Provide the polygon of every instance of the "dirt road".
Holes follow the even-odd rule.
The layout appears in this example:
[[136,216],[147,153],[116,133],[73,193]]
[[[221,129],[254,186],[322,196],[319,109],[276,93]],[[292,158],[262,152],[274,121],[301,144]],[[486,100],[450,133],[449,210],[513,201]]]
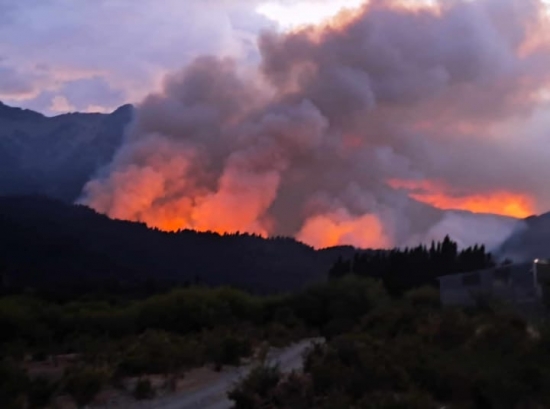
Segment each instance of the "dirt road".
[[[145,402],[139,402],[129,406],[128,409],[227,409],[231,408],[231,401],[228,400],[226,394],[233,386],[237,382],[248,374],[252,368],[252,364],[244,367],[234,368],[224,372],[214,381],[196,389],[192,392],[182,393],[176,394],[159,399]],[[302,341],[287,348],[271,351],[268,357],[269,361],[278,363],[282,371],[287,372],[300,369],[302,365],[302,358],[303,354],[316,340],[310,340]]]

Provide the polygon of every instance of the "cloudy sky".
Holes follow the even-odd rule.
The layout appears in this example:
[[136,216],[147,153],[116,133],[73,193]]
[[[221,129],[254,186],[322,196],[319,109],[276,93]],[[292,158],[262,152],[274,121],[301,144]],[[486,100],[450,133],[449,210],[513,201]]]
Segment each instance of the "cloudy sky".
[[0,0],[0,99],[7,104],[31,108],[49,114],[71,111],[109,111],[126,102],[137,102],[145,95],[158,87],[165,73],[181,68],[199,54],[229,55],[252,63],[258,59],[256,41],[257,34],[264,29],[285,29],[295,24],[329,15],[345,6],[358,5],[359,0],[310,1],[208,0],[67,0]]
[[[0,0],[0,101],[53,115],[71,111],[107,112],[125,103],[140,103],[135,127],[107,170],[86,186],[83,202],[112,217],[143,221],[153,226],[175,229],[183,227],[221,231],[246,231],[297,236],[317,246],[352,243],[363,246],[394,245],[406,242],[415,235],[418,202],[445,210],[466,210],[521,218],[550,210],[548,183],[550,146],[550,11],[546,0],[371,0],[368,8],[359,0]],[[317,23],[345,8],[353,10],[321,26],[295,28],[305,23]],[[435,224],[430,231],[450,231]],[[233,64],[219,57],[233,56]],[[243,196],[252,208],[243,208]]]

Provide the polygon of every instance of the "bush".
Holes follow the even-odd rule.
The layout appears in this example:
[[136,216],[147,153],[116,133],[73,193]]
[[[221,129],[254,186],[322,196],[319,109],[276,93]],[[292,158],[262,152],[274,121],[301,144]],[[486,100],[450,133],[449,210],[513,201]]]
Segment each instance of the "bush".
[[131,343],[125,352],[118,366],[118,372],[122,375],[163,374],[171,373],[186,365],[191,365],[200,363],[202,354],[200,345],[195,342],[191,342],[179,336],[162,331],[148,330]]
[[277,366],[261,365],[254,368],[246,378],[232,390],[228,394],[229,399],[234,401],[234,409],[259,409],[267,400],[271,392],[278,384],[281,378],[281,372]]
[[268,325],[265,331],[265,337],[273,347],[283,347],[287,345],[293,341],[297,332],[301,332],[296,330],[294,331],[287,327],[279,323],[273,323]]
[[360,401],[356,407],[359,409],[439,409],[441,406],[436,403],[430,396],[424,393],[416,391],[405,393],[395,393],[391,392],[375,393],[367,396]]
[[327,335],[333,336],[351,329],[363,316],[371,311],[376,307],[388,303],[388,297],[381,284],[372,280],[350,276],[315,286],[297,295],[290,301],[296,316],[308,326],[322,330],[328,328]]
[[225,365],[238,366],[243,358],[251,355],[252,349],[250,342],[248,339],[241,338],[231,334],[225,334],[223,335],[212,331],[208,336],[207,342],[208,344],[207,356],[209,361],[213,362],[218,369]]
[[297,372],[293,372],[288,375],[283,377],[273,391],[272,401],[278,405],[284,407],[296,409],[309,409],[315,407],[313,389],[311,380],[309,376]]
[[262,305],[259,299],[240,291],[227,288],[212,289],[198,288],[179,289],[168,294],[152,297],[140,305],[137,321],[139,331],[151,328],[174,332],[181,334],[187,334],[201,331],[224,325],[230,325],[237,322],[259,322],[262,318]]
[[441,308],[441,303],[439,290],[433,287],[427,286],[412,290],[405,294],[405,300],[410,303],[413,307],[422,308],[438,309]]
[[64,380],[64,389],[74,400],[78,407],[83,407],[92,402],[95,397],[99,392],[108,379],[108,377],[104,370],[90,367],[81,366],[70,369],[65,375]]
[[49,379],[43,377],[39,377],[30,381],[29,385],[28,394],[28,399],[30,408],[42,408],[47,406],[50,402],[58,386],[56,382],[54,382]]
[[146,378],[142,378],[137,381],[134,391],[134,397],[139,400],[152,399],[155,395],[155,391],[150,380]]
[[28,379],[25,373],[14,364],[8,361],[0,362],[0,403],[2,403],[2,408],[11,409],[20,409],[24,408],[24,401],[26,390],[27,392]]

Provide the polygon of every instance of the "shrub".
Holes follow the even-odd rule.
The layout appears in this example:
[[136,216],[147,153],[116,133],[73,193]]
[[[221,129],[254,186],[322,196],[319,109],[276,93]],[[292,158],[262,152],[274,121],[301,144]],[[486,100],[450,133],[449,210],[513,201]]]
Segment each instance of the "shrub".
[[80,366],[71,369],[65,374],[64,381],[64,389],[74,400],[79,408],[85,406],[91,402],[99,392],[108,379],[108,377],[104,370],[90,367]]
[[183,366],[190,365],[201,362],[201,347],[196,343],[190,342],[184,338],[162,331],[148,330],[131,343],[125,352],[118,366],[118,372],[124,375],[159,374],[166,374],[171,373]]
[[388,297],[380,283],[369,279],[350,276],[342,279],[335,280],[328,283],[317,285],[295,296],[290,302],[293,307],[295,315],[310,327],[321,329],[328,329],[329,335],[334,336],[344,331],[350,330],[363,316],[371,311],[376,307],[388,303]]
[[441,406],[436,403],[430,396],[424,393],[416,391],[405,393],[396,393],[390,392],[374,393],[364,397],[358,404],[356,409],[439,409]]
[[49,379],[43,377],[39,377],[30,381],[29,385],[28,394],[28,399],[30,408],[42,408],[47,406],[50,402],[58,386],[56,382],[54,382]]
[[155,395],[155,391],[150,380],[146,378],[143,378],[138,380],[135,386],[134,393],[134,397],[139,400],[152,399]]
[[263,403],[268,399],[270,394],[278,384],[281,378],[281,372],[277,366],[261,365],[254,368],[244,380],[228,393],[228,398],[234,402],[234,409],[255,409],[260,408]]
[[275,347],[283,347],[287,345],[294,340],[294,331],[287,327],[279,323],[271,323],[266,329],[265,338],[269,340],[270,344]]
[[273,391],[271,401],[281,407],[297,409],[309,409],[316,406],[314,403],[314,397],[312,383],[310,377],[304,374],[293,372],[288,375],[283,377]]
[[433,287],[426,286],[420,288],[409,291],[405,296],[405,300],[410,303],[414,307],[419,307],[435,309],[439,309],[441,305],[439,290]]
[[231,365],[236,366],[240,364],[242,358],[251,355],[252,351],[251,345],[249,340],[230,334],[221,334],[214,332],[209,334],[208,335],[208,359],[215,364],[217,368],[221,368],[224,365]]
[[12,409],[19,409],[24,407],[24,396],[27,389],[28,381],[26,374],[13,363],[5,361],[4,362],[0,361],[0,402],[3,408]]

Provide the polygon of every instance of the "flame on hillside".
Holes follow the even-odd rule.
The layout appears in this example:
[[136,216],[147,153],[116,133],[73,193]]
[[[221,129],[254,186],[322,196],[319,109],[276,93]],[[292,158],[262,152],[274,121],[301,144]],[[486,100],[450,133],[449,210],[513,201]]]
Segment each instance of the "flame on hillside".
[[469,211],[475,213],[482,213],[493,214],[518,218],[525,218],[534,214],[535,210],[534,199],[527,195],[519,193],[501,191],[470,194],[462,192],[458,193],[441,183],[425,180],[401,180],[395,179],[387,182],[393,189],[403,189],[408,191],[410,197],[418,201],[435,207],[444,210],[460,210]]

